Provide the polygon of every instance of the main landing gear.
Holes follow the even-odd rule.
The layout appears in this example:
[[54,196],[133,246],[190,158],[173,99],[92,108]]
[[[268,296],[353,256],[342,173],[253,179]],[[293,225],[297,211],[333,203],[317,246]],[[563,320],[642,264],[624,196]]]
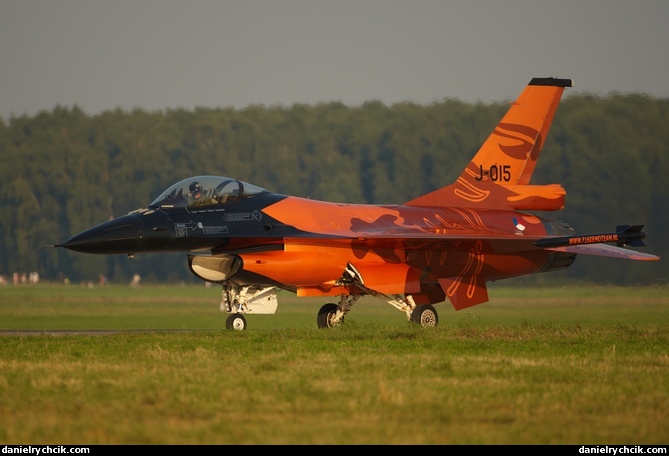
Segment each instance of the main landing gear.
[[438,315],[435,309],[430,305],[420,305],[415,308],[411,313],[410,317],[410,321],[417,323],[424,327],[436,327],[438,323]]
[[339,316],[337,315],[338,309],[338,305],[333,303],[327,303],[321,307],[318,313],[317,322],[318,328],[331,328],[343,323],[344,317],[343,315]]
[[[386,300],[392,305],[407,314],[409,321],[417,323],[426,328],[438,326],[438,314],[432,305],[415,305],[409,295],[406,299],[396,296],[394,298],[386,297]],[[350,295],[352,296],[341,295],[339,304],[332,303],[328,303],[322,306],[317,315],[317,327],[323,329],[336,327],[344,322],[345,313],[348,313],[353,305],[362,295]]]

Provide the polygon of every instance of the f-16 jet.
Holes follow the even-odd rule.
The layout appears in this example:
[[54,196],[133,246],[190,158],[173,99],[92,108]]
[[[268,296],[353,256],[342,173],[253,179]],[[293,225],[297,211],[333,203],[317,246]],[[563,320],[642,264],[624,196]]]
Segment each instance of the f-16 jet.
[[247,329],[246,315],[275,313],[278,304],[276,291],[287,290],[301,297],[322,297],[325,302],[317,313],[317,327],[330,328],[341,324],[355,302],[367,294],[384,300],[405,314],[408,320],[429,327],[438,325],[438,315],[434,305],[448,300],[457,311],[488,301],[487,282],[568,268],[579,254],[646,261],[660,258],[628,247],[641,247],[646,236],[642,225],[619,225],[611,232],[578,234],[566,223],[536,215],[532,211],[556,211],[564,208],[566,191],[560,184],[529,184],[564,89],[573,85],[571,79],[533,78],[455,181],[429,193],[397,205],[345,204],[279,194],[237,179],[211,175],[190,177],[172,185],[146,207],[93,227],[57,246],[74,251],[95,254],[134,254],[172,252],[185,252],[191,272],[201,279],[222,286],[221,309],[229,314],[225,327],[235,330]]

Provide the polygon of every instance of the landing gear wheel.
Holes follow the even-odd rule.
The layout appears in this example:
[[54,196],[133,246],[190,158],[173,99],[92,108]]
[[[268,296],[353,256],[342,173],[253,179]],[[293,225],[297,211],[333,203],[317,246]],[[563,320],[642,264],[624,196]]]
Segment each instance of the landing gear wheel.
[[229,329],[239,331],[246,330],[247,324],[245,318],[242,314],[236,313],[227,317],[226,324],[226,328]]
[[343,317],[339,322],[335,323],[333,320],[335,316],[338,309],[337,305],[333,303],[330,303],[323,305],[319,311],[317,318],[317,322],[318,328],[331,328],[343,322]]
[[412,312],[410,319],[411,321],[419,324],[424,327],[436,327],[438,323],[438,316],[436,310],[430,305],[420,305],[415,308]]

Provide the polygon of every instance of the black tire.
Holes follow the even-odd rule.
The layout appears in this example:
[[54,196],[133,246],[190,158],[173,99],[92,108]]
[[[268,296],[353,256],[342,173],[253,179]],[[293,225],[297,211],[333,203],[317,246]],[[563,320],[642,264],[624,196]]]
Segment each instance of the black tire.
[[433,306],[429,305],[420,305],[415,308],[412,312],[410,319],[413,322],[417,323],[426,328],[432,327],[436,327],[438,324],[438,315],[436,311]]
[[226,328],[230,330],[234,330],[241,331],[246,330],[247,326],[245,317],[242,314],[236,313],[227,317],[226,324]]
[[[336,326],[332,321],[332,320],[336,313],[338,308],[336,304],[332,303],[328,303],[323,305],[319,311],[317,318],[317,322],[318,328],[324,329],[329,328]],[[343,317],[342,319],[338,324],[343,322]]]

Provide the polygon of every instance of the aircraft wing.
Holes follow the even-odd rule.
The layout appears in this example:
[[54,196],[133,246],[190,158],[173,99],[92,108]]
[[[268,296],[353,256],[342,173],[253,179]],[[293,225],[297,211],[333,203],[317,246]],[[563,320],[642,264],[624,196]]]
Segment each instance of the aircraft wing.
[[[555,245],[569,242],[569,238],[586,239],[599,239],[603,236],[615,236],[606,242],[617,242],[621,245],[622,234],[620,232],[608,234],[579,235],[563,237],[550,237],[534,235],[526,235],[520,232],[474,232],[467,230],[438,234],[407,226],[401,227],[393,226],[394,230],[369,228],[357,233],[357,237],[311,233],[304,233],[304,241],[309,240],[319,242],[337,244],[341,241],[370,247],[399,248],[409,251],[414,250],[436,251],[445,250],[469,251],[473,245],[477,244],[490,253],[501,254],[510,254],[530,251],[545,250],[595,256],[644,261],[660,260],[658,256],[600,242],[587,241],[583,243],[571,245]],[[639,231],[639,239],[630,240],[625,237],[625,246],[629,240],[631,246],[644,246],[639,240],[647,235]]]
[[647,261],[659,260],[661,258],[655,255],[639,252],[629,249],[598,243],[594,244],[564,246],[560,247],[547,248],[547,250],[597,256],[623,259]]
[[411,235],[398,235],[394,237],[383,234],[377,237],[373,235],[359,238],[372,245],[376,243],[389,246],[394,244],[397,248],[400,244],[408,250],[439,250],[447,247],[452,250],[467,250],[469,245],[479,242],[486,246],[489,251],[496,254],[515,253],[540,249],[561,252],[642,261],[660,260],[659,256],[621,247],[599,243],[550,247],[544,247],[536,244],[537,241],[546,238],[533,236],[524,236],[507,234],[487,235],[448,235],[438,236],[415,233]]

